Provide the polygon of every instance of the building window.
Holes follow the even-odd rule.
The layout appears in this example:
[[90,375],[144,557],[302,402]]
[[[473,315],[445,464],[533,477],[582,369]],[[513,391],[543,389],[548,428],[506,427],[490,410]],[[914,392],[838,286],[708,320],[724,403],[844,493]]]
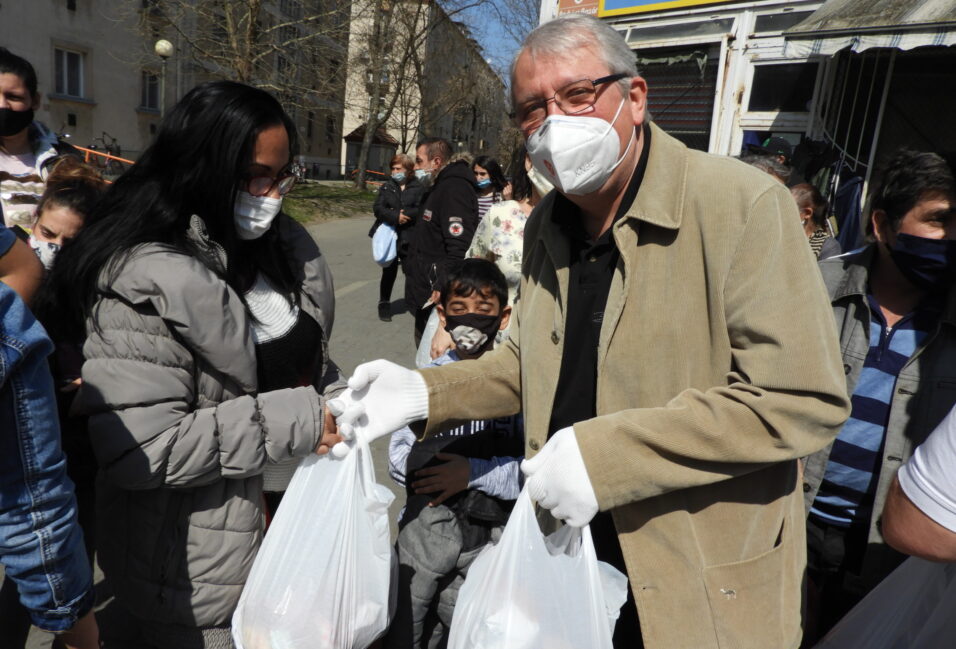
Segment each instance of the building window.
[[313,136],[314,114],[311,110],[307,114],[307,139],[310,144]]
[[75,113],[67,113],[67,125],[71,127],[77,126],[77,117]]
[[279,54],[276,59],[277,69],[277,73],[280,75],[284,74],[288,72],[291,66],[288,59],[284,55]]
[[295,26],[287,25],[280,28],[279,33],[279,46],[282,47],[288,46],[291,42],[297,38],[298,32]]
[[141,73],[141,99],[140,106],[147,109],[160,110],[159,85],[159,78],[157,74],[144,70]]
[[78,52],[56,48],[55,53],[55,90],[57,94],[72,97],[84,97],[84,54]]
[[760,65],[755,67],[748,106],[749,111],[768,111],[801,112],[809,111],[813,96],[818,67],[816,62],[769,65]]
[[75,11],[76,9],[76,1],[74,0],[67,0],[66,5],[66,6],[69,11]]
[[298,0],[280,0],[280,11],[286,15],[293,18],[301,18],[301,5]]
[[333,142],[335,138],[335,121],[334,117],[329,116],[326,120],[325,133],[326,140],[329,142]]

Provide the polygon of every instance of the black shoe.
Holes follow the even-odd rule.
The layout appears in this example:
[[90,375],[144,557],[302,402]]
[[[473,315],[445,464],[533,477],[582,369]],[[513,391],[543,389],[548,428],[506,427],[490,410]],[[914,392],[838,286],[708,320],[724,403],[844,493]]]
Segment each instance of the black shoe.
[[392,320],[391,316],[390,303],[391,302],[383,301],[378,303],[378,316],[381,321],[388,322]]

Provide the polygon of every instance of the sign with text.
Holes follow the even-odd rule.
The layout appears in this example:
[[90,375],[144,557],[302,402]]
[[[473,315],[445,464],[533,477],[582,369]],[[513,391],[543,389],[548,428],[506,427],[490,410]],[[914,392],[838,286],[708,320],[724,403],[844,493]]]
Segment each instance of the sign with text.
[[[599,5],[597,15],[601,17],[617,16],[663,10],[688,8],[698,6],[724,3],[729,0],[599,0]],[[564,0],[560,4],[565,4]]]
[[598,15],[600,0],[559,0],[557,14],[560,15],[576,13],[585,13],[591,15]]

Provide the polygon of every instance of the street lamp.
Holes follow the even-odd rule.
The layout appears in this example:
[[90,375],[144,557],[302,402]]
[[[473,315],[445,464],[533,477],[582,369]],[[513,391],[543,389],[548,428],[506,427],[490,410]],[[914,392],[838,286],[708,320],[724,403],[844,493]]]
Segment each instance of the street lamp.
[[154,47],[154,52],[162,59],[162,66],[160,84],[160,114],[163,118],[165,111],[165,96],[166,76],[167,62],[168,58],[172,56],[175,50],[172,43],[164,39],[156,40]]

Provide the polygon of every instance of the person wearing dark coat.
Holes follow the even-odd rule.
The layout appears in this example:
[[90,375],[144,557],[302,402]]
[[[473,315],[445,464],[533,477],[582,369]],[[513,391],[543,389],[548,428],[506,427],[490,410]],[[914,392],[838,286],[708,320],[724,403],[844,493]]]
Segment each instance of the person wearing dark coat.
[[407,307],[415,319],[415,346],[419,344],[433,305],[433,294],[444,284],[447,271],[454,262],[463,259],[468,249],[479,221],[475,177],[469,163],[463,160],[450,163],[452,148],[446,140],[439,138],[426,138],[418,143],[416,150],[415,173],[419,180],[425,183],[427,189],[420,217],[411,229],[409,250],[403,261],[403,268],[406,278],[405,298]]
[[397,258],[383,268],[380,283],[378,314],[381,321],[391,321],[391,293],[397,276],[399,265],[407,254],[409,245],[409,233],[414,223],[420,216],[425,188],[414,176],[414,162],[407,154],[396,154],[390,162],[391,176],[382,185],[373,207],[375,222],[369,232],[369,237],[373,236],[381,224],[385,223],[395,228],[398,235]]

